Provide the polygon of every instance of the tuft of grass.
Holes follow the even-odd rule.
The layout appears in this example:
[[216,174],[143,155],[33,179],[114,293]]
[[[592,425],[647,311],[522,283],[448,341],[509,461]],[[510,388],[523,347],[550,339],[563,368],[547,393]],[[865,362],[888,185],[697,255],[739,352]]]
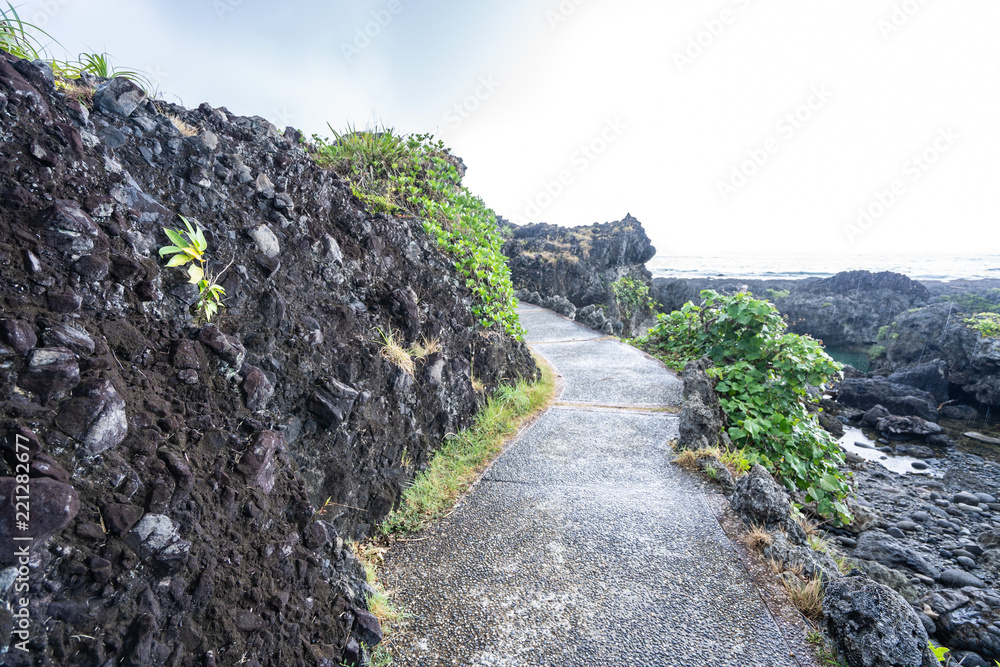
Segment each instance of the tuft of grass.
[[437,353],[442,349],[439,341],[437,338],[429,340],[423,337],[420,342],[414,343],[411,347],[410,352],[412,356],[419,359],[423,359],[433,354]]
[[192,126],[179,117],[173,114],[168,114],[168,117],[175,128],[179,131],[182,136],[188,137],[192,137],[197,135],[199,131],[196,127]]
[[807,535],[807,541],[809,546],[815,551],[830,554],[830,542],[826,539],[821,537],[817,534]]
[[555,381],[551,368],[542,360],[536,356],[543,375],[539,381],[532,383],[522,380],[513,385],[504,385],[493,394],[478,414],[472,427],[448,438],[431,460],[427,469],[419,474],[403,493],[400,504],[379,527],[384,535],[403,534],[419,530],[448,512],[457,500],[472,484],[501,451],[509,438],[516,433],[524,423],[548,405],[554,393]]
[[835,649],[824,634],[814,629],[809,631],[806,638],[807,642],[813,646],[818,660],[824,665],[835,667],[847,667],[847,663],[840,657]]
[[818,578],[806,579],[787,577],[783,579],[783,584],[788,593],[792,603],[807,619],[818,620],[822,618],[823,586],[822,581]]
[[[366,601],[368,609],[378,620],[386,638],[392,634],[396,625],[408,616],[400,605],[393,598],[393,593],[385,588],[378,576],[379,568],[384,565],[384,559],[387,549],[370,543],[349,542],[352,551],[363,565],[367,582],[374,592],[367,596]],[[365,646],[371,657],[370,666],[375,666],[387,667],[393,663],[392,654],[384,642],[375,647]]]
[[682,450],[673,461],[675,463],[681,467],[690,470],[699,470],[698,460],[705,458],[714,458],[718,459],[722,456],[719,448],[705,448],[697,450]]
[[33,61],[43,59],[45,55],[45,50],[36,35],[40,35],[50,40],[54,41],[50,35],[40,28],[21,19],[13,5],[9,1],[6,9],[0,8],[0,48],[17,57]]
[[772,537],[764,527],[755,524],[747,534],[747,541],[751,549],[759,553],[763,552],[764,548],[771,545],[773,541]]
[[57,78],[55,84],[56,89],[64,93],[67,98],[76,100],[89,108],[93,106],[93,95],[96,89],[80,82]]
[[383,344],[379,354],[385,359],[398,367],[411,377],[413,377],[415,370],[415,364],[411,355],[396,339],[391,327],[389,330],[376,329],[382,338]]

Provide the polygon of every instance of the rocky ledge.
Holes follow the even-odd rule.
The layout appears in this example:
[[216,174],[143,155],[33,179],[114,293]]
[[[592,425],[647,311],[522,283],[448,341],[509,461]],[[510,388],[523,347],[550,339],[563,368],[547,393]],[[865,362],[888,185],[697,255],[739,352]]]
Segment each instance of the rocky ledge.
[[[651,285],[651,275],[644,265],[656,252],[639,221],[628,214],[622,221],[569,228],[543,223],[520,226],[510,225],[503,251],[509,259],[513,282],[519,299],[544,306],[593,328],[607,333],[621,334],[624,326],[611,285],[620,278],[630,278],[647,285]],[[633,332],[641,330],[643,322],[630,323]]]
[[[507,379],[536,373],[524,343],[475,327],[464,282],[417,221],[370,214],[335,175],[316,166],[295,132],[204,104],[194,111],[150,99],[127,79],[82,79],[78,88],[61,93],[49,68],[0,54],[0,400],[0,491],[0,633],[6,665],[332,665],[361,659],[360,644],[380,641],[379,625],[366,609],[367,582],[344,538],[362,538],[392,508],[405,484],[428,460],[444,436],[468,425],[483,399],[472,378],[493,389]],[[166,268],[156,250],[168,243],[162,227],[179,227],[178,213],[205,229],[210,270],[226,290],[225,308],[215,322],[203,326],[191,313],[198,295],[182,270]],[[402,345],[427,344],[412,373],[388,360],[381,331]],[[13,493],[30,496],[30,520],[11,501]]]

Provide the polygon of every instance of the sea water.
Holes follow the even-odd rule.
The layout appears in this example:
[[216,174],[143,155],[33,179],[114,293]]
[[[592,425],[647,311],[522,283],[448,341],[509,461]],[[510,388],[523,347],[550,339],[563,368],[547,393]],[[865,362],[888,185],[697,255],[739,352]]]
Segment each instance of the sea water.
[[824,278],[843,271],[866,270],[875,272],[890,271],[906,275],[916,280],[955,280],[1000,279],[1000,254],[940,255],[935,254],[917,255],[882,255],[862,254],[850,256],[776,253],[768,254],[746,253],[740,254],[685,255],[657,255],[646,265],[654,277],[695,278],[789,279]]

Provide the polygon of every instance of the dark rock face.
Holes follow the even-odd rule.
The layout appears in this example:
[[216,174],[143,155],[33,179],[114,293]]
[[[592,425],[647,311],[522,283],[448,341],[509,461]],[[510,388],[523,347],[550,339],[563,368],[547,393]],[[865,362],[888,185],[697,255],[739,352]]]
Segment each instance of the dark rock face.
[[578,307],[594,304],[612,305],[613,298],[609,291],[610,283],[623,276],[635,277],[646,283],[651,282],[651,276],[644,266],[656,253],[638,220],[628,215],[622,221],[581,227],[568,228],[542,223],[513,227],[513,238],[504,245],[504,254],[509,258],[515,287],[537,292],[544,296],[565,296]]
[[974,588],[964,588],[960,590],[941,590],[932,592],[921,600],[922,605],[926,605],[936,617],[934,621],[937,629],[936,635],[950,648],[971,651],[990,661],[1000,658],[1000,597],[995,590],[978,590]]
[[827,629],[839,651],[851,665],[867,667],[938,667],[938,662],[928,647],[928,635],[922,623],[908,603],[896,592],[859,573],[843,577],[826,584],[823,607],[827,620]]
[[928,577],[935,578],[939,576],[940,571],[922,555],[918,552],[903,545],[894,538],[876,531],[869,531],[861,534],[852,554],[854,558],[871,560],[890,568],[897,568],[904,567]]
[[794,333],[808,334],[832,346],[855,346],[875,343],[880,327],[890,324],[895,316],[909,309],[926,305],[930,297],[927,288],[903,275],[889,272],[873,273],[866,271],[853,271],[838,274],[830,278],[811,282],[792,291],[787,298],[781,299],[779,308],[789,319],[790,330]]
[[[644,265],[656,252],[639,221],[628,214],[622,221],[569,228],[543,223],[512,227],[512,236],[504,245],[503,252],[509,259],[514,287],[520,291],[520,299],[548,307],[540,301],[561,296],[577,309],[592,306],[603,306],[607,317],[616,333],[621,333],[621,325],[616,323],[624,318],[618,312],[611,284],[620,278],[629,277],[650,286],[651,275]],[[647,322],[630,322],[633,331],[639,331]],[[594,320],[595,312],[591,310],[581,314],[588,320]],[[604,322],[598,322],[597,330],[603,330]],[[561,310],[556,311],[574,317]]]
[[[472,374],[491,391],[505,381],[536,374],[525,344],[475,327],[465,282],[417,221],[370,214],[348,187],[264,119],[239,117],[206,104],[195,110],[148,99],[126,80],[100,81],[92,110],[66,99],[37,68],[0,53],[0,129],[0,347],[1,503],[12,496],[19,436],[25,438],[35,540],[31,563],[32,619],[52,619],[33,628],[32,658],[40,664],[216,664],[219,647],[263,665],[339,664],[350,642],[376,637],[375,627],[354,612],[364,607],[364,572],[342,539],[363,537],[389,512],[415,470],[426,464],[446,434],[469,426],[482,399],[472,386]],[[203,327],[190,308],[198,296],[181,269],[167,269],[156,250],[167,243],[162,228],[179,226],[178,213],[201,225],[208,240],[209,269],[226,289],[225,310]],[[405,348],[422,339],[437,342],[441,351],[417,361],[413,377],[383,358],[376,329],[392,330]],[[13,513],[0,511],[0,544],[9,545]],[[181,135],[171,115],[198,130],[194,138]],[[319,531],[314,511],[331,498]]]
[[912,386],[931,393],[940,404],[949,399],[949,371],[947,363],[939,359],[934,361],[922,363],[903,369],[888,376],[887,380],[892,383]]
[[768,528],[780,527],[787,532],[791,541],[799,545],[806,543],[806,536],[802,528],[791,516],[791,504],[787,493],[761,465],[755,464],[748,473],[737,481],[735,490],[730,499],[730,503],[735,513],[749,524],[758,524]]
[[847,378],[841,384],[837,400],[843,405],[868,411],[876,406],[882,406],[892,414],[902,416],[915,416],[935,423],[939,417],[937,405],[933,395],[911,386],[891,383],[882,378]]
[[723,426],[724,418],[720,404],[711,379],[706,372],[711,363],[708,359],[686,363],[683,374],[685,401],[679,417],[679,437],[677,445],[678,449],[696,450],[717,447],[730,450],[732,444]]
[[890,339],[886,344],[886,353],[880,371],[911,378],[916,385],[933,392],[940,392],[941,382],[926,366],[928,360],[939,368],[950,385],[955,385],[985,406],[1000,407],[1000,339],[985,337],[964,322],[968,315],[958,310],[953,304],[941,303],[901,315],[889,332]]

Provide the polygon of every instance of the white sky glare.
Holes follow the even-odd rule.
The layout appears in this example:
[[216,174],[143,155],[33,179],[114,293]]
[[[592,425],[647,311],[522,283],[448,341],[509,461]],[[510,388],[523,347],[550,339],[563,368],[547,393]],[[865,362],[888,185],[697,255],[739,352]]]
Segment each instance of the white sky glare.
[[465,183],[500,214],[512,220],[578,225],[637,216],[662,253],[700,255],[711,252],[1000,253],[1000,121],[1000,4],[993,0],[842,0],[823,2],[788,0],[651,1],[647,0],[512,0],[500,4],[404,0],[264,3],[259,0],[14,0],[21,17],[42,26],[70,52],[108,51],[118,66],[143,69],[159,79],[160,88],[192,108],[203,102],[315,133],[378,121],[404,132],[434,132],[470,166]]

